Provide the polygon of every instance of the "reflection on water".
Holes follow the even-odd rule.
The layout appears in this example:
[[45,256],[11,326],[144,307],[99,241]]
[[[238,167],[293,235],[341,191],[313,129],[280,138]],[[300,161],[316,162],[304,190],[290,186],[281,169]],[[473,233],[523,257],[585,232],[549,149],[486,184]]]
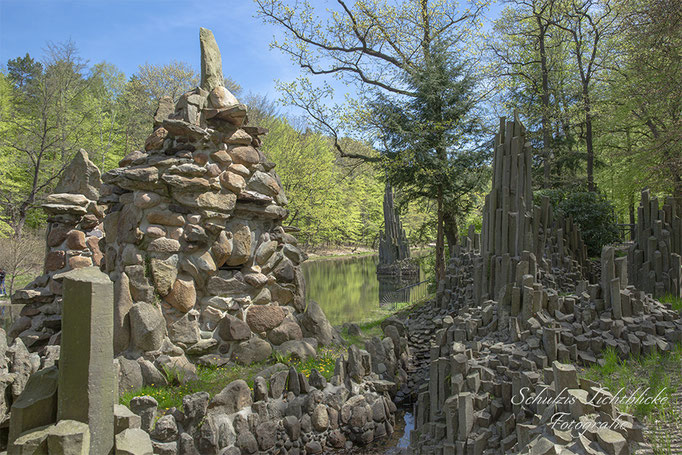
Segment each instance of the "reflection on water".
[[415,421],[414,416],[411,412],[404,413],[404,425],[403,434],[400,440],[399,440],[396,448],[403,449],[409,447],[410,441],[410,435],[411,431],[415,429]]
[[339,325],[347,322],[362,321],[372,316],[372,312],[380,309],[390,309],[403,302],[413,302],[427,295],[427,283],[416,284],[424,280],[421,269],[418,277],[413,280],[402,280],[391,277],[382,277],[380,281],[376,276],[377,255],[357,258],[345,258],[304,262],[303,269],[306,281],[306,297],[318,302],[333,325]]

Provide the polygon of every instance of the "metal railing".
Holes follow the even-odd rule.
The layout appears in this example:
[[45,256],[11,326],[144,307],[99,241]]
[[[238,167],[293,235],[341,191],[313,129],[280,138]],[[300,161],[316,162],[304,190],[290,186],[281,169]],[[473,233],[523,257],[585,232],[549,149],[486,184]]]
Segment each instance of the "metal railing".
[[387,292],[381,294],[379,300],[382,307],[390,305],[394,305],[396,306],[400,303],[412,303],[425,298],[428,294],[428,282],[426,280],[408,285],[396,290]]
[[635,224],[622,223],[618,223],[616,226],[618,230],[619,240],[622,243],[626,243],[634,239],[634,234]]

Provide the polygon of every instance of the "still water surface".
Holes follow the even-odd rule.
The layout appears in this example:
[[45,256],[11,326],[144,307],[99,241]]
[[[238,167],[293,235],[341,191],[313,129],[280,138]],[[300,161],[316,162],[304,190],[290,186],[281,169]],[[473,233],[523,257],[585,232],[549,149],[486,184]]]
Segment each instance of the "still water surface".
[[361,322],[375,316],[383,310],[395,309],[400,303],[413,302],[427,295],[427,283],[416,284],[424,281],[424,274],[420,268],[419,277],[411,281],[399,280],[392,278],[378,278],[376,274],[376,266],[378,262],[378,255],[352,258],[339,258],[304,262],[302,266],[306,282],[306,297],[318,302],[332,325],[336,326],[348,322]]

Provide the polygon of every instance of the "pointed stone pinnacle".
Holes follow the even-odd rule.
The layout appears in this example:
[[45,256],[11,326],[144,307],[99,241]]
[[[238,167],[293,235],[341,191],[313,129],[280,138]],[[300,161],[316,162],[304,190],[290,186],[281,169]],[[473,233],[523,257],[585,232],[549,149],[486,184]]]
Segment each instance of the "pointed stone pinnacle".
[[200,32],[201,62],[201,80],[200,87],[205,90],[210,91],[216,87],[224,85],[224,79],[222,69],[222,64],[221,55],[217,43],[211,30],[201,27]]

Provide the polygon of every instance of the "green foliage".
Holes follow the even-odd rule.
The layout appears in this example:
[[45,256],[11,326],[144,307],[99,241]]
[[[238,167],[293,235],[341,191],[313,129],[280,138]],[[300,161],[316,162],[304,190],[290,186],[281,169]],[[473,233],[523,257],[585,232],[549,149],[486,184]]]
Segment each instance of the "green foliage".
[[635,400],[631,403],[622,403],[618,406],[620,412],[630,413],[648,421],[653,422],[657,420],[674,421],[677,417],[672,394],[682,385],[682,381],[676,373],[682,360],[682,345],[677,344],[671,352],[662,354],[657,351],[650,355],[621,360],[614,349],[608,347],[602,354],[603,364],[595,364],[583,373],[586,378],[597,382],[614,395],[620,391],[619,396],[622,399],[636,393],[637,395],[645,393],[645,397],[652,397],[660,396],[658,402],[641,402],[644,400]]
[[366,166],[354,169],[336,158],[329,138],[309,130],[299,130],[283,117],[264,116],[260,124],[269,129],[269,133],[264,139],[262,149],[268,158],[277,164],[276,170],[289,201],[288,207],[290,214],[287,223],[300,229],[299,239],[306,247],[322,244],[372,244],[378,235],[383,215],[382,211],[383,185],[372,169]]
[[592,192],[564,192],[560,190],[544,190],[536,192],[537,196],[548,195],[551,203],[557,211],[567,217],[571,217],[579,226],[590,256],[595,257],[600,255],[602,246],[617,242],[619,238],[614,215],[614,206],[603,195]]
[[672,305],[673,310],[678,311],[678,312],[682,311],[682,298],[673,296],[672,294],[669,294],[664,296],[659,300],[663,303],[667,303]]

